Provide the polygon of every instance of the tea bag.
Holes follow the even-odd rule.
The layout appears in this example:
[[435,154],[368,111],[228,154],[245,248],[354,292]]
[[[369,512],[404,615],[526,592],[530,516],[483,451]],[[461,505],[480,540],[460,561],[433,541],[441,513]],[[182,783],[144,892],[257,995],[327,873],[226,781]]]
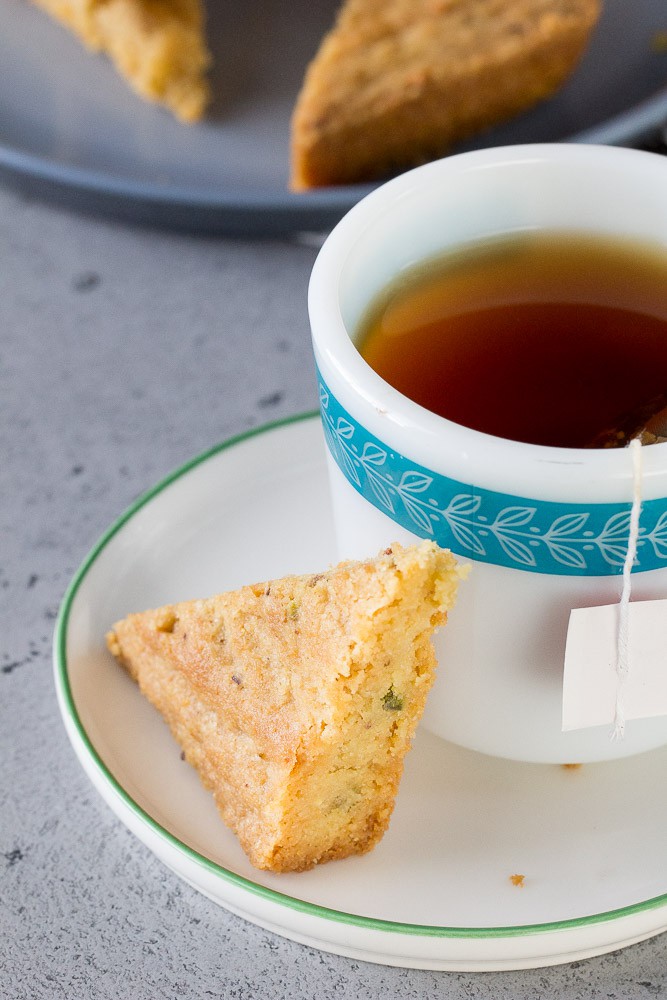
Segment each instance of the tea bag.
[[626,414],[618,421],[617,426],[606,429],[596,436],[591,443],[589,447],[598,448],[619,448],[627,446],[632,440],[637,439],[641,445],[646,445],[667,442],[667,393],[662,393]]

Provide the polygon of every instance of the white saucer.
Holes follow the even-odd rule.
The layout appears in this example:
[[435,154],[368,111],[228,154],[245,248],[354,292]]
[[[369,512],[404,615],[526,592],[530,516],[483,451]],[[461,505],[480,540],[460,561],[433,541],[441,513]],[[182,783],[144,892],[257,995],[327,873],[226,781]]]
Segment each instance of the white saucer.
[[[78,572],[64,600],[55,635],[55,674],[60,706],[74,750],[98,791],[125,825],[173,871],[216,902],[256,924],[300,942],[354,958],[398,966],[465,971],[531,968],[579,959],[618,948],[667,930],[667,798],[662,792],[667,766],[667,748],[630,759],[572,769],[498,761],[443,743],[422,730],[409,756],[390,830],[370,855],[328,864],[305,874],[276,876],[254,870],[219,819],[212,802],[157,715],[105,650],[104,631],[126,612],[200,596],[290,572],[317,571],[335,560],[323,445],[318,419],[311,415],[238,438],[194,460],[137,502],[103,537]],[[524,875],[523,885],[512,884],[514,875]]]

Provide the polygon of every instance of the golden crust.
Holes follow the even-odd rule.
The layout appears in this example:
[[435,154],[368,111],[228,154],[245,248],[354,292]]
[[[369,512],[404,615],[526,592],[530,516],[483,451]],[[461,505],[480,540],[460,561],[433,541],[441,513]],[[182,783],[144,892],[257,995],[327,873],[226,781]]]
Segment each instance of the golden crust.
[[291,185],[295,190],[378,178],[395,169],[414,165],[441,154],[453,143],[520,112],[553,94],[575,67],[599,15],[601,0],[347,0],[308,70],[293,114]]
[[255,866],[276,871],[304,870],[324,861],[367,851],[377,843],[388,824],[406,755],[436,670],[431,635],[454,601],[460,573],[451,554],[428,542],[407,549],[397,545],[371,561],[343,563],[325,573],[247,586],[235,592],[131,615],[115,625],[107,637],[108,646],[167,721],[186,756],[214,796],[218,809]]
[[204,35],[205,26],[202,0],[33,0],[44,10],[72,30],[91,49],[105,53],[134,90],[145,99],[162,103],[183,121],[191,122],[201,118],[209,99],[209,89],[205,74],[211,61]]
[[[599,15],[601,0],[347,0],[307,71],[292,117],[291,156],[291,186],[294,190],[373,179],[442,154],[454,142],[516,114],[551,95],[573,71]],[[33,0],[74,32],[91,48],[107,54],[138,95],[165,105],[180,119],[191,123],[202,117],[210,97],[206,75],[211,59],[205,40],[203,0]]]

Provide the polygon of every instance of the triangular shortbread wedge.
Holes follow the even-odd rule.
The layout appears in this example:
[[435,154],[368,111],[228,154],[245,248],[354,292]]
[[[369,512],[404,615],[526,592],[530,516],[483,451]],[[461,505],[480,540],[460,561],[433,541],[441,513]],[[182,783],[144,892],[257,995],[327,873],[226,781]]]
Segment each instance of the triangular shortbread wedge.
[[292,186],[295,190],[373,179],[443,154],[451,144],[522,111],[551,95],[574,69],[598,17],[602,0],[345,0],[333,29],[325,38],[307,72],[292,118]]
[[436,670],[432,634],[454,602],[461,571],[450,553],[427,541],[407,548],[396,545],[369,561],[345,562],[322,574],[286,577],[217,596],[130,615],[116,624],[106,638],[110,649],[165,718],[186,756],[214,797],[220,813],[256,867],[277,871],[301,871],[328,860],[369,851],[385,833],[407,753]]
[[183,121],[192,122],[201,118],[209,99],[209,89],[205,74],[211,61],[205,38],[205,20],[202,0],[33,0],[45,11],[68,27],[91,49],[105,53],[134,90],[145,99],[162,103]]

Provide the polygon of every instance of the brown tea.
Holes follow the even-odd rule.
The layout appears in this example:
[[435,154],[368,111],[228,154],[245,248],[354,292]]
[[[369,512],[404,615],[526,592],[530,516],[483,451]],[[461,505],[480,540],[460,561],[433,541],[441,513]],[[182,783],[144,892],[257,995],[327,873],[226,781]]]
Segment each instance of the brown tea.
[[357,337],[360,352],[380,376],[415,402],[455,422],[486,433],[523,442],[566,447],[591,447],[605,431],[621,425],[630,413],[667,394],[667,249],[619,239],[562,232],[539,232],[500,238],[444,256],[403,273],[370,308]]

